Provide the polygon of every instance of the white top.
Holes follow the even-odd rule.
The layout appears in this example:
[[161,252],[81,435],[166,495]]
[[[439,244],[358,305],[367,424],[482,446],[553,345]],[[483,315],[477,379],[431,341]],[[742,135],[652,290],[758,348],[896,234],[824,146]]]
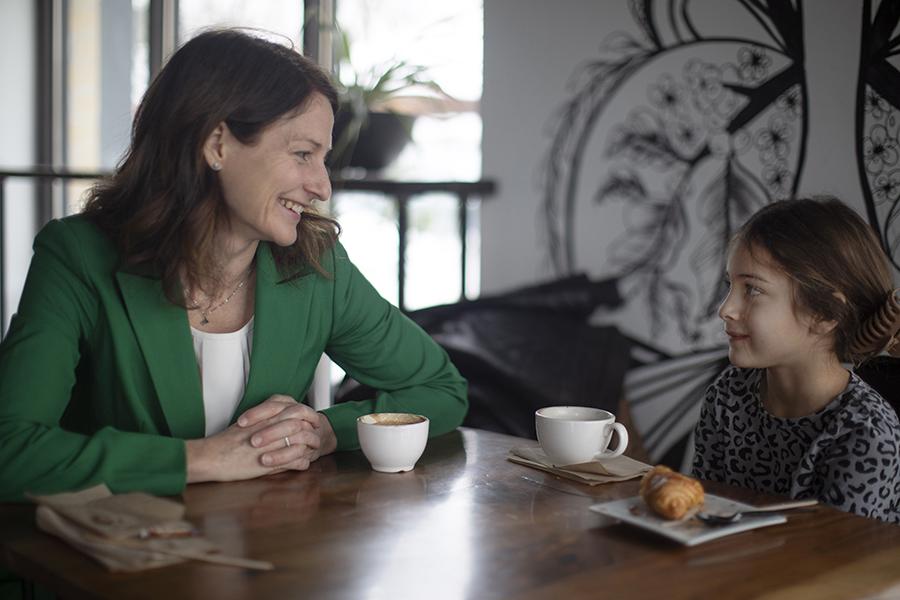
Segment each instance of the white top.
[[205,435],[209,436],[228,428],[235,410],[243,396],[249,374],[254,317],[249,320],[240,330],[228,333],[207,333],[191,327],[194,349],[201,377],[205,419]]

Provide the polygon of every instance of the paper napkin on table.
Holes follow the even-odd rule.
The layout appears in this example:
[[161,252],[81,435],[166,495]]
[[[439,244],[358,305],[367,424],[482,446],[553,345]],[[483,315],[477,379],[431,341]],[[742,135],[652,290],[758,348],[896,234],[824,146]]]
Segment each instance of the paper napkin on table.
[[251,568],[271,568],[271,564],[219,555],[217,547],[213,543],[199,535],[192,525],[183,519],[185,508],[181,503],[141,493],[113,495],[104,484],[76,492],[30,497],[37,503],[36,520],[39,529],[61,538],[77,549],[89,555],[112,571],[138,571],[177,563],[192,559]]
[[612,458],[571,465],[567,465],[558,467],[553,465],[538,445],[529,447],[516,447],[511,449],[507,458],[513,462],[547,471],[574,480],[591,485],[614,482],[624,481],[639,477],[652,468],[651,466],[623,455]]

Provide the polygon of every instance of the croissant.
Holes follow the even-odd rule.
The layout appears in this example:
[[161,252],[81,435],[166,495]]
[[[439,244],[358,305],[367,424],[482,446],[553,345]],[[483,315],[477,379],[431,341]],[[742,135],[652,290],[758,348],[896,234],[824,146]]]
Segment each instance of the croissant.
[[681,519],[691,510],[704,503],[704,493],[702,485],[698,480],[678,473],[663,465],[658,465],[644,475],[640,487],[640,494],[644,501],[655,513],[669,520]]

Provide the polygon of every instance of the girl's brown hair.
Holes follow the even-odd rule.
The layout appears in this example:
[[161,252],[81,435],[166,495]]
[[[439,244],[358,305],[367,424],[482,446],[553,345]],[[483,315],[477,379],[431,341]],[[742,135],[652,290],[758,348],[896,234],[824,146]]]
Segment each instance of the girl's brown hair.
[[873,230],[849,207],[834,197],[817,197],[779,201],[766,206],[753,215],[735,235],[732,245],[740,244],[751,252],[758,249],[765,251],[772,260],[792,281],[795,305],[824,321],[835,321],[837,325],[834,331],[835,351],[840,361],[858,363],[870,357],[853,353],[851,345],[862,323],[882,306],[892,289],[892,278],[885,255]]
[[[214,235],[227,225],[227,212],[216,175],[208,166],[203,155],[203,144],[218,124],[225,122],[233,135],[244,144],[255,144],[263,130],[280,118],[302,112],[314,93],[322,94],[336,111],[338,93],[324,70],[292,49],[237,29],[207,31],[192,39],[175,52],[147,90],[134,118],[130,147],[113,175],[91,188],[84,213],[113,239],[125,266],[142,267],[161,277],[167,298],[179,306],[186,305],[181,293],[181,273],[190,287],[218,280],[219,268],[213,246]],[[290,247],[272,249],[280,273],[285,279],[296,277],[311,268],[324,275],[319,259],[335,243],[340,229],[334,220],[307,211],[298,225],[297,241]]]

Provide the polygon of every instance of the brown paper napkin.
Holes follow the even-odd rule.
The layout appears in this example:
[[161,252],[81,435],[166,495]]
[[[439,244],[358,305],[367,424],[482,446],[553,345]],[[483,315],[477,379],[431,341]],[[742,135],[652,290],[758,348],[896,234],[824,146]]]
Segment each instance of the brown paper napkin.
[[190,523],[182,519],[186,508],[180,503],[142,493],[113,495],[104,484],[77,492],[31,497],[39,506],[36,512],[37,527],[62,539],[77,549],[92,557],[112,571],[138,571],[177,563],[192,559],[245,568],[269,570],[273,568],[271,563],[221,555],[216,545],[199,535]]
[[511,449],[507,458],[512,462],[539,469],[589,485],[593,485],[630,480],[641,476],[652,468],[651,466],[623,455],[617,457],[558,467],[552,464],[538,445],[528,447],[516,447]]

